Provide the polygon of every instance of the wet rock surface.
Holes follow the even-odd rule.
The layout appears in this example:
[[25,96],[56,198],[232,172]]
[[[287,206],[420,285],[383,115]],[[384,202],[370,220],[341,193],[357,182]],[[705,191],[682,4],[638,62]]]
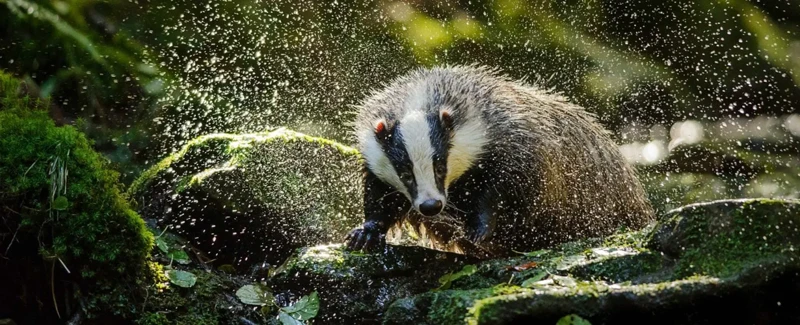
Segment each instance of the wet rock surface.
[[269,132],[239,135],[223,134],[212,134],[195,139],[179,151],[159,162],[134,182],[128,192],[143,217],[155,226],[183,236],[214,260],[215,265],[229,264],[241,270],[279,264],[289,256],[295,248],[341,241],[349,230],[360,224],[362,216],[360,168],[358,151],[328,140],[312,137],[285,129],[277,129]]
[[[690,323],[697,324],[727,322],[768,323],[794,323],[800,321],[800,284],[800,261],[797,250],[800,239],[800,200],[741,199],[709,202],[688,206],[668,212],[655,224],[639,231],[621,232],[603,239],[587,239],[511,258],[483,261],[463,260],[463,257],[410,246],[389,246],[384,253],[366,255],[344,252],[336,245],[303,249],[270,280],[275,291],[304,293],[313,289],[322,295],[319,318],[326,324],[365,323],[401,324],[510,324],[538,322],[554,324],[563,317],[574,313],[594,324],[608,324],[634,320],[650,323]],[[450,281],[449,288],[440,289],[439,277],[472,267],[476,269]]]
[[[214,305],[234,306],[237,312],[210,315],[224,320],[242,317],[255,323],[276,322],[275,312],[242,305],[232,293],[245,284],[259,284],[274,295],[275,307],[286,306],[313,292],[319,295],[319,311],[312,323],[337,324],[479,324],[555,323],[567,315],[579,316],[594,324],[608,324],[634,320],[650,323],[717,323],[721,322],[786,323],[800,322],[800,260],[796,249],[800,246],[800,200],[743,199],[712,201],[685,206],[663,213],[657,222],[642,229],[619,231],[611,237],[579,240],[536,252],[521,252],[518,257],[484,260],[418,247],[408,236],[393,241],[380,252],[369,254],[343,251],[341,243],[346,233],[362,221],[360,170],[357,151],[336,143],[285,130],[245,135],[211,135],[197,139],[144,174],[130,189],[130,195],[157,233],[169,225],[168,233],[181,234],[197,252],[198,270],[181,264],[173,267],[196,271],[198,288],[214,287],[200,296],[190,289],[174,288],[170,298],[150,306],[151,318],[170,311],[170,301],[218,301]],[[189,318],[191,310],[179,309]]]

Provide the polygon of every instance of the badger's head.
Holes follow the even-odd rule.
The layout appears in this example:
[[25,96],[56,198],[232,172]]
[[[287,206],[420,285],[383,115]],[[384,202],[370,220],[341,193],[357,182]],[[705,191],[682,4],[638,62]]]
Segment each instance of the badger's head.
[[453,110],[454,105],[436,101],[443,98],[436,90],[437,96],[426,96],[433,91],[422,89],[416,94],[407,94],[407,98],[389,102],[375,103],[375,105],[404,105],[401,107],[377,109],[381,114],[374,115],[365,121],[358,133],[362,154],[370,171],[407,197],[415,210],[426,216],[434,216],[442,212],[448,201],[448,187],[475,164],[482,152],[486,141],[485,128],[477,109],[467,107],[468,103],[457,103],[458,110]]

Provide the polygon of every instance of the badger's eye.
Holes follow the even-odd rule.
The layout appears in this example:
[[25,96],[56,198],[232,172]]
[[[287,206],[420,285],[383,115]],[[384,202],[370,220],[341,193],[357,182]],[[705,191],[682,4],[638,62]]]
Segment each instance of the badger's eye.
[[400,180],[406,183],[410,183],[412,180],[412,176],[410,172],[403,172],[399,174]]
[[446,173],[446,164],[442,163],[441,163],[434,165],[435,171],[435,173],[438,175],[442,175]]

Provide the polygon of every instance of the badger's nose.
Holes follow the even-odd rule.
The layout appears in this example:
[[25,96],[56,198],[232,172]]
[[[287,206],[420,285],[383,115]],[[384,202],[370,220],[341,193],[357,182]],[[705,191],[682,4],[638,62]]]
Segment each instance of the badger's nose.
[[419,206],[419,210],[423,215],[428,216],[433,216],[439,214],[442,210],[442,201],[433,199],[430,199],[425,201]]

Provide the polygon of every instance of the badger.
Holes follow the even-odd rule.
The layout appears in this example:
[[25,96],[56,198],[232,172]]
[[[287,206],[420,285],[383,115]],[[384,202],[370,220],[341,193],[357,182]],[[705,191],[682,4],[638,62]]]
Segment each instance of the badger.
[[654,211],[634,170],[624,158],[607,130],[598,123],[594,115],[557,94],[508,77],[495,68],[477,65],[419,68],[405,74],[372,93],[356,107],[356,116],[352,124],[355,140],[364,162],[364,224],[348,233],[345,239],[346,249],[369,252],[386,244],[386,236],[393,230],[414,232],[414,237],[431,248],[486,257],[507,256],[513,252],[532,251],[583,238],[606,236],[621,228],[640,228],[654,218]]

